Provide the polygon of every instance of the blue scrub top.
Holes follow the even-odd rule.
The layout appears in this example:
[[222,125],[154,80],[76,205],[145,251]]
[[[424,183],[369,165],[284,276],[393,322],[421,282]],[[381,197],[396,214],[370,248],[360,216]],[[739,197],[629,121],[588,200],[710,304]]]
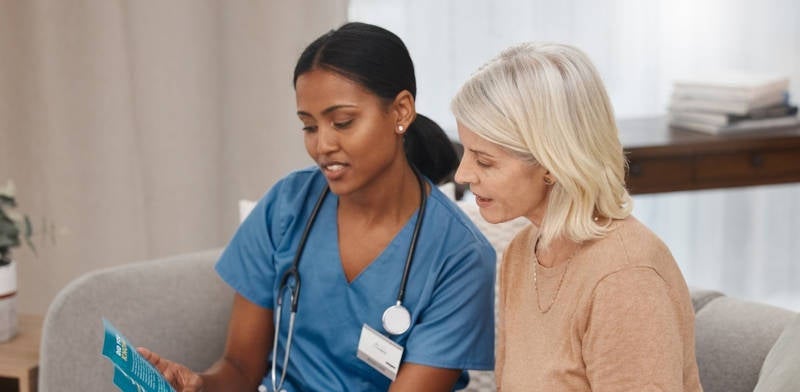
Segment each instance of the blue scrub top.
[[[363,323],[386,335],[381,320],[384,310],[395,303],[416,219],[416,212],[383,252],[351,282],[347,282],[339,255],[337,220],[338,195],[328,192],[310,233],[299,265],[301,289],[285,387],[287,391],[363,391],[388,389],[390,380],[355,356]],[[488,370],[494,367],[494,306],[495,252],[487,240],[457,206],[432,185],[408,281],[404,303],[411,313],[411,328],[403,334],[389,338],[406,348],[401,361],[442,368]],[[216,265],[218,274],[242,296],[263,307],[275,310],[281,275],[291,266],[303,230],[320,193],[327,183],[317,166],[293,173],[280,181],[263,197],[237,231]],[[288,330],[290,291],[285,289],[277,357],[277,374],[280,378]],[[457,387],[466,386],[469,377],[463,371]],[[270,375],[266,374],[264,383],[271,391]]]

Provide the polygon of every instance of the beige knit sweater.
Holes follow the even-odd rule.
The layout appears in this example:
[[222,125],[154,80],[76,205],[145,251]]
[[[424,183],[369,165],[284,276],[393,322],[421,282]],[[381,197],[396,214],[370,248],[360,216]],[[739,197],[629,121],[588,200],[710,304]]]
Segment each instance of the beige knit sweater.
[[[611,233],[604,238],[585,243],[569,262],[547,268],[534,261],[533,248],[539,231],[534,225],[523,229],[514,239],[505,252],[500,274],[499,312],[499,330],[496,363],[497,386],[502,391],[701,391],[694,349],[694,314],[687,286],[680,271],[668,249],[653,233],[633,217],[613,222]],[[537,286],[533,280],[533,267],[537,268]],[[551,308],[544,314],[537,305],[538,294],[542,309]],[[562,287],[556,292],[563,273]]]

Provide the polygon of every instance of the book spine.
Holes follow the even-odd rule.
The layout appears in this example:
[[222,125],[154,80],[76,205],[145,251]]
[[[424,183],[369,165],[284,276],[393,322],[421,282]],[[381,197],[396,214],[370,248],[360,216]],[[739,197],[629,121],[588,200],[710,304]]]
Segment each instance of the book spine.
[[779,117],[797,114],[798,110],[797,106],[783,104],[778,106],[774,106],[751,110],[747,115],[728,115],[728,122],[736,122],[751,119],[758,119]]

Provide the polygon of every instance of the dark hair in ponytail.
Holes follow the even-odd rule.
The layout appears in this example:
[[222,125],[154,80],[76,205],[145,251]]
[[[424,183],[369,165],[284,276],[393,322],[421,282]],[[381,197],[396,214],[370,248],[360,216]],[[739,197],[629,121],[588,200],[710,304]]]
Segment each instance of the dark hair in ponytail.
[[[295,66],[293,82],[295,86],[299,76],[316,68],[322,68],[335,72],[356,82],[379,97],[392,102],[401,91],[407,90],[416,98],[416,83],[413,63],[406,47],[400,38],[383,28],[365,23],[350,22],[319,37],[304,50]],[[451,142],[440,126],[425,116],[418,114],[415,120],[410,126],[405,135],[405,150],[408,161],[435,183],[439,183],[450,178],[458,164],[458,158]]]

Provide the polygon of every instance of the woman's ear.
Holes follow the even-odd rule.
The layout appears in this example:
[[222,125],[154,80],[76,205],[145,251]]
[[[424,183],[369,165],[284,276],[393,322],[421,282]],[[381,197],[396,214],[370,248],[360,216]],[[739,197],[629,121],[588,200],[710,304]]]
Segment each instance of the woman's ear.
[[406,130],[414,120],[416,118],[415,103],[413,95],[408,90],[402,90],[396,97],[392,105],[392,110],[396,118],[396,126]]

